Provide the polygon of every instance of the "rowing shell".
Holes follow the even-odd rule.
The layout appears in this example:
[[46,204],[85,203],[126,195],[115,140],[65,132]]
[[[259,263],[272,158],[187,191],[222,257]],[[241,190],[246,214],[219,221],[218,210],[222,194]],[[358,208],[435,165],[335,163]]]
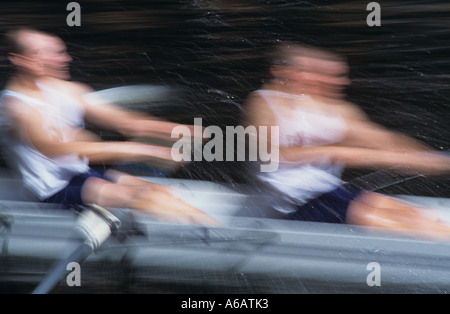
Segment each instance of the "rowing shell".
[[[240,187],[201,181],[146,177],[148,181],[171,186],[186,200],[224,223],[223,227],[190,226],[158,222],[140,212],[123,209],[111,209],[112,213],[127,211],[133,219],[124,221],[121,235],[111,237],[82,263],[82,283],[80,287],[68,287],[64,280],[55,288],[55,292],[70,293],[74,291],[90,293],[105,292],[157,292],[278,293],[448,293],[450,289],[450,243],[429,241],[417,238],[394,236],[375,230],[361,229],[356,226],[281,220],[259,215],[266,199],[244,187],[240,193]],[[77,243],[73,235],[77,216],[74,212],[59,209],[55,206],[15,200],[11,198],[0,203],[0,246],[2,250],[0,269],[0,291],[30,292],[44,278],[51,266]],[[441,198],[397,196],[407,201],[425,206],[438,207],[445,211],[450,209],[450,199]],[[371,285],[374,269],[369,265],[379,265],[380,285]]]

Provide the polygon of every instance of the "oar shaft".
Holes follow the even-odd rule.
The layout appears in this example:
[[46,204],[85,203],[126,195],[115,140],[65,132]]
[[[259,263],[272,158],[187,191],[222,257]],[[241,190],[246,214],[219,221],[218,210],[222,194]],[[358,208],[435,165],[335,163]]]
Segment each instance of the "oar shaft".
[[58,263],[52,271],[48,275],[39,285],[32,293],[35,294],[46,294],[50,292],[59,282],[65,275],[67,271],[67,265],[72,262],[80,263],[86,259],[93,251],[93,249],[88,243],[83,243],[77,248],[66,258]]

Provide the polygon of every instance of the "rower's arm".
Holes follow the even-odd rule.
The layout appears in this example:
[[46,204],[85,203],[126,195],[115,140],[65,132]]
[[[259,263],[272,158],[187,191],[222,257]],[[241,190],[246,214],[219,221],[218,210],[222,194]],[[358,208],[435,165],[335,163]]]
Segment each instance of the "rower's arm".
[[335,107],[339,108],[339,114],[343,117],[347,125],[346,139],[339,144],[345,146],[367,148],[372,148],[386,150],[410,152],[428,151],[432,150],[432,148],[412,137],[400,132],[390,130],[370,120],[370,118],[355,104],[346,101],[342,101]]
[[146,161],[153,158],[172,161],[171,153],[169,148],[131,142],[106,142],[98,141],[96,137],[85,130],[73,128],[72,132],[74,140],[69,142],[64,142],[56,130],[51,131],[44,127],[42,113],[34,109],[30,108],[20,111],[18,106],[11,104],[12,112],[11,116],[14,121],[15,132],[21,139],[34,147],[43,154],[51,158],[62,155],[75,154],[81,157],[87,157],[91,163],[106,162],[139,161]]
[[405,134],[398,132],[389,130],[379,125],[369,121],[349,121],[347,124],[347,131],[346,138],[343,142],[339,143],[344,146],[370,148],[394,151],[412,152],[431,151],[432,148],[421,142]]
[[[100,128],[115,131],[127,137],[142,137],[164,139],[170,141],[175,141],[171,138],[172,130],[180,124],[163,120],[145,113],[141,112],[128,111],[114,104],[109,103],[99,98],[92,102],[86,101],[83,96],[93,91],[89,88],[80,84],[76,88],[74,95],[84,107],[86,121]],[[190,128],[193,135],[193,126],[186,126]]]
[[285,162],[295,164],[320,164],[325,159],[332,163],[341,164],[351,168],[369,168],[382,169],[392,167],[401,167],[406,172],[419,172],[426,175],[445,175],[450,173],[450,157],[444,154],[432,152],[406,152],[392,151],[377,149],[354,147],[330,146],[304,147],[293,146],[295,147],[280,147],[280,154]]
[[[270,107],[264,98],[257,93],[252,93],[248,98],[242,114],[242,124],[247,127],[250,126],[261,127],[267,127],[269,133],[265,134],[259,133],[258,136],[259,145],[266,145],[266,147],[272,147],[271,138],[271,133],[272,127],[279,127],[275,114]],[[249,140],[255,140],[254,138]]]

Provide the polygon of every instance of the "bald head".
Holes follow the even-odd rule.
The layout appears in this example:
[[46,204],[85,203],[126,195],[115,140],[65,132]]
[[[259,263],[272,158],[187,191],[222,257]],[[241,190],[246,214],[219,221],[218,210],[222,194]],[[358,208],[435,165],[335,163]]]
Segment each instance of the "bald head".
[[7,31],[5,34],[5,38],[8,49],[8,53],[20,54],[24,54],[30,47],[30,40],[34,35],[36,39],[41,36],[45,36],[51,37],[52,35],[32,28],[24,27],[19,27]]

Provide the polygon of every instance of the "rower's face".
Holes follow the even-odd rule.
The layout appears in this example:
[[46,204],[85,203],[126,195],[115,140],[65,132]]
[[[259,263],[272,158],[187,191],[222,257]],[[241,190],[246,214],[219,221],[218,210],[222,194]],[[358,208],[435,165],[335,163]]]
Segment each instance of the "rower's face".
[[56,78],[63,79],[70,79],[70,74],[69,69],[72,59],[67,52],[67,48],[63,41],[56,37],[48,37],[41,45],[41,52],[39,55],[40,61],[42,62],[44,73],[44,75]]
[[22,39],[22,44],[24,48],[23,57],[29,61],[28,64],[27,70],[37,76],[47,76],[62,79],[69,79],[70,77],[69,67],[72,60],[63,41],[57,37],[35,33],[31,34],[26,34]]
[[339,99],[341,99],[345,97],[344,89],[351,83],[348,77],[348,67],[345,63],[336,61],[301,57],[293,59],[293,65],[288,67],[290,81],[300,89],[303,89],[307,92],[321,96]]

